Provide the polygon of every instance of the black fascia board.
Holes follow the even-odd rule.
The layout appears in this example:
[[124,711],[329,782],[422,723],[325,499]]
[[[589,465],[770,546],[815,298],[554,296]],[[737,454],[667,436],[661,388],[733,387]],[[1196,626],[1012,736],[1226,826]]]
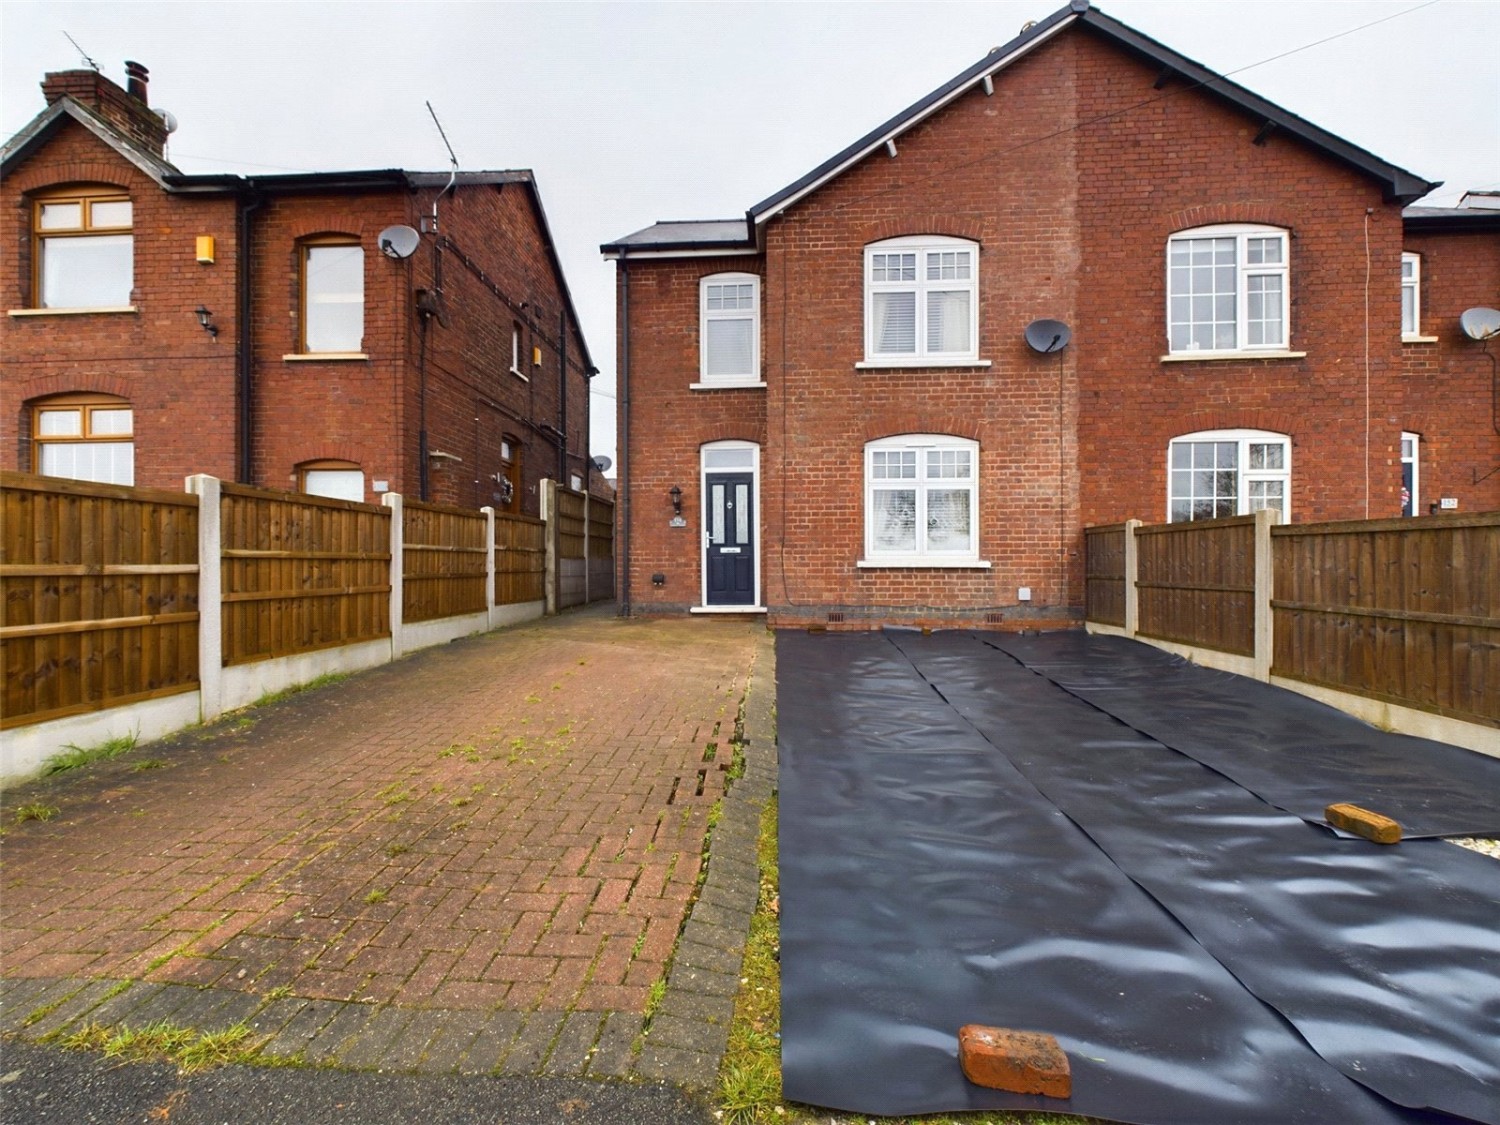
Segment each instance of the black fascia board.
[[[736,253],[756,249],[754,238],[748,234],[745,238],[733,241],[715,240],[684,240],[643,243],[629,242],[617,242],[601,244],[600,250],[603,255],[634,252],[640,255],[705,251],[721,251],[725,253]],[[747,219],[747,228],[751,221]]]
[[1093,8],[1082,12],[1079,23],[1104,39],[1154,64],[1158,69],[1175,71],[1177,77],[1242,111],[1261,126],[1271,125],[1292,135],[1312,147],[1382,183],[1385,201],[1408,204],[1441,186],[1440,182],[1429,182],[1288,111]]
[[1403,229],[1413,233],[1455,233],[1474,234],[1500,232],[1500,210],[1492,211],[1480,208],[1415,208],[1403,213]]
[[854,157],[890,134],[898,131],[932,107],[994,67],[997,56],[1006,57],[1030,41],[1048,33],[1062,21],[1081,15],[1081,8],[1070,3],[1024,31],[1007,43],[988,52],[986,56],[944,84],[887,120],[791,184],[749,208],[746,220],[753,228],[759,217],[778,208],[784,201],[823,179]]

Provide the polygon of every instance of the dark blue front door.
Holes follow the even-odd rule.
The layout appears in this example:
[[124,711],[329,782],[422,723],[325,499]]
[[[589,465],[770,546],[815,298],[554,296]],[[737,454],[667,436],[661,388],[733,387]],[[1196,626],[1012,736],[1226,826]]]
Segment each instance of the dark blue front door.
[[752,473],[708,473],[705,478],[706,600],[706,605],[753,605],[755,600],[755,554]]

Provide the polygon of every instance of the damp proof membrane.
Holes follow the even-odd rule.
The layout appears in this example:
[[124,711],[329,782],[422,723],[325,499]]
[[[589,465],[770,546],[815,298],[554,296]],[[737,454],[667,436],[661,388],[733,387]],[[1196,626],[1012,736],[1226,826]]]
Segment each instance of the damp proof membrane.
[[[848,1111],[887,1115],[983,1109],[1043,1109],[1158,1125],[1428,1122],[1447,1118],[1392,1103],[1328,1064],[1279,1013],[1258,999],[928,683],[891,640],[879,634],[783,635],[777,637],[780,780],[783,1081],[787,1098]],[[966,1082],[957,1063],[957,1030],[971,1022],[1052,1033],[1070,1057],[1074,1094],[1066,1101],[987,1090]],[[1097,713],[1056,690],[1036,719],[1043,730],[1056,708]]]
[[1394,847],[1336,837],[1276,808],[1222,775],[1077,701],[972,633],[929,636],[889,634],[925,680],[1254,994],[1285,1016],[1321,1056],[1351,1078],[1404,1106],[1428,1107],[1486,1122],[1500,1122],[1500,863],[1437,840],[1411,840]]
[[1272,804],[1319,825],[1328,804],[1349,802],[1397,820],[1405,838],[1432,836],[1491,836],[1500,834],[1500,759],[1440,742],[1379,730],[1327,705],[1291,691],[1226,672],[1205,668],[1143,643],[1119,637],[1063,631],[1027,636],[986,632],[984,639],[1077,697],[1109,713],[1127,725],[1228,776]]

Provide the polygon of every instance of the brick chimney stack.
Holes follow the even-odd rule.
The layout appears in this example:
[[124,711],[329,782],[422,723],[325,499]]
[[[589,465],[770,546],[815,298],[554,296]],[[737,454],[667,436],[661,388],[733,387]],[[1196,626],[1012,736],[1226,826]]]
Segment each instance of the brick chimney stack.
[[127,61],[126,66],[128,89],[124,89],[95,70],[85,69],[46,73],[41,85],[48,106],[67,96],[96,113],[135,142],[160,157],[164,154],[167,135],[164,118],[150,109],[147,100],[148,69],[137,62]]

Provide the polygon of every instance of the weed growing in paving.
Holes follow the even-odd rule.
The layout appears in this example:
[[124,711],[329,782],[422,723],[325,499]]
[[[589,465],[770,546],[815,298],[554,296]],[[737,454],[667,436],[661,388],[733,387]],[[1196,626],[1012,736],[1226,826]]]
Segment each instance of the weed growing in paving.
[[348,673],[325,673],[307,682],[263,694],[250,706],[257,707],[279,702],[296,695],[320,689],[348,678]]
[[40,802],[31,802],[18,806],[15,810],[15,818],[17,822],[34,821],[47,821],[59,814],[60,810],[57,806],[48,805]]
[[44,773],[50,775],[82,767],[97,761],[111,760],[134,750],[138,740],[138,732],[115,737],[91,747],[81,747],[67,743],[64,751],[48,759],[44,767]]
[[368,905],[376,905],[385,901],[388,897],[388,892],[383,890],[376,889],[369,892],[364,898],[364,902]]
[[133,763],[131,767],[132,772],[143,772],[149,770],[164,768],[167,764],[164,759],[156,758],[148,758]]
[[243,1022],[218,1032],[202,1032],[163,1021],[138,1028],[122,1025],[117,1028],[91,1023],[59,1039],[60,1045],[70,1048],[102,1051],[105,1057],[129,1061],[167,1061],[177,1065],[181,1073],[188,1074],[219,1066],[250,1061],[263,1044]]

